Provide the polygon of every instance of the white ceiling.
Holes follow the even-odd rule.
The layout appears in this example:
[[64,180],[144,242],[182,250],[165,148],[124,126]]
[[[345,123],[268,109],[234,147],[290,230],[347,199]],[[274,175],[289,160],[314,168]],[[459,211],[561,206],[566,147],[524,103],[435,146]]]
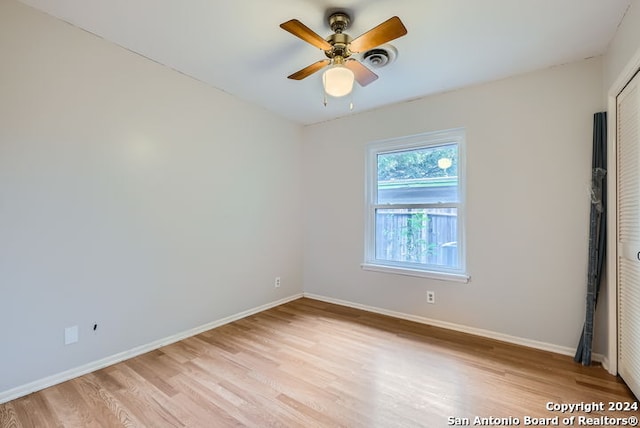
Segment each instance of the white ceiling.
[[325,19],[327,9],[341,7],[351,12],[353,21],[347,32],[354,38],[395,14],[401,18],[408,30],[407,35],[392,42],[399,52],[396,62],[376,72],[381,78],[364,88],[356,87],[353,93],[354,113],[461,87],[596,56],[604,53],[631,0],[339,0],[241,0],[21,0],[28,4],[151,59],[302,124],[315,123],[350,114],[347,99],[330,99],[327,108],[322,104],[321,72],[301,81],[288,80],[286,76],[324,57],[323,52],[279,28],[280,23],[296,17],[323,37],[332,34]]

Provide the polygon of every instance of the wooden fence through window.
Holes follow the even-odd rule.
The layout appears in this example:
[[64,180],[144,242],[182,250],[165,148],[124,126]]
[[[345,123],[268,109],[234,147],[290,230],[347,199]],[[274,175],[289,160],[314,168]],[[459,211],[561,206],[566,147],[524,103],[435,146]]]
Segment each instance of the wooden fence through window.
[[376,214],[376,258],[383,260],[407,262],[444,266],[454,268],[458,267],[457,230],[457,213],[455,208],[435,209],[415,209],[411,210],[383,209],[378,210]]

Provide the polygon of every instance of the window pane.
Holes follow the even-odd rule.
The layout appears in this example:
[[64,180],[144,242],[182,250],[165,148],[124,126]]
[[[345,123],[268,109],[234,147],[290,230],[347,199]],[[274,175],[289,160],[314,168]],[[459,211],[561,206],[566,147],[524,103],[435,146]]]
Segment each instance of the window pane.
[[456,143],[419,149],[379,154],[377,156],[377,204],[431,203],[446,202],[458,202],[458,147]]
[[376,209],[376,223],[375,252],[377,260],[397,262],[406,262],[433,265],[454,269],[459,268],[457,240],[457,208],[401,209],[385,209]]

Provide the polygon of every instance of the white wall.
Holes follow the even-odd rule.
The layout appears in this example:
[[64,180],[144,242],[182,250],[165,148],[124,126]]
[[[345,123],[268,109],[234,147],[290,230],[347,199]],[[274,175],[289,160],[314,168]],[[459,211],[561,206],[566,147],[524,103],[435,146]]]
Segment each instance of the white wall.
[[[304,291],[328,297],[541,342],[569,350],[577,345],[584,317],[588,238],[589,194],[593,113],[603,110],[601,58],[585,61],[397,105],[305,128],[306,216]],[[370,141],[465,126],[467,132],[468,188],[467,247],[470,284],[463,284],[366,271],[359,268],[363,258],[363,189],[365,144]],[[435,290],[437,303],[433,306],[426,303],[425,290]]]
[[631,5],[624,17],[622,22],[618,28],[615,36],[610,44],[605,57],[604,66],[605,70],[604,83],[604,90],[608,91],[640,48],[640,0],[632,0]]
[[[302,291],[302,263],[301,128],[271,114],[11,0],[1,0],[0,11],[0,393],[22,385]],[[72,325],[80,326],[80,343],[63,346],[63,329]],[[274,290],[274,276],[282,276],[282,288]],[[99,323],[98,334],[89,333],[93,322]]]

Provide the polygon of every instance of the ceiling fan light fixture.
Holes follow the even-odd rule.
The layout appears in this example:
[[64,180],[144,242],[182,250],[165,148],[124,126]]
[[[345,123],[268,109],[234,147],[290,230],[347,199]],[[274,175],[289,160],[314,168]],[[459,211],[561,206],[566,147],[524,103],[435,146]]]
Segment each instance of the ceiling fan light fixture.
[[334,64],[323,73],[322,80],[323,86],[326,94],[335,97],[344,97],[352,92],[355,76],[353,72],[342,64]]

